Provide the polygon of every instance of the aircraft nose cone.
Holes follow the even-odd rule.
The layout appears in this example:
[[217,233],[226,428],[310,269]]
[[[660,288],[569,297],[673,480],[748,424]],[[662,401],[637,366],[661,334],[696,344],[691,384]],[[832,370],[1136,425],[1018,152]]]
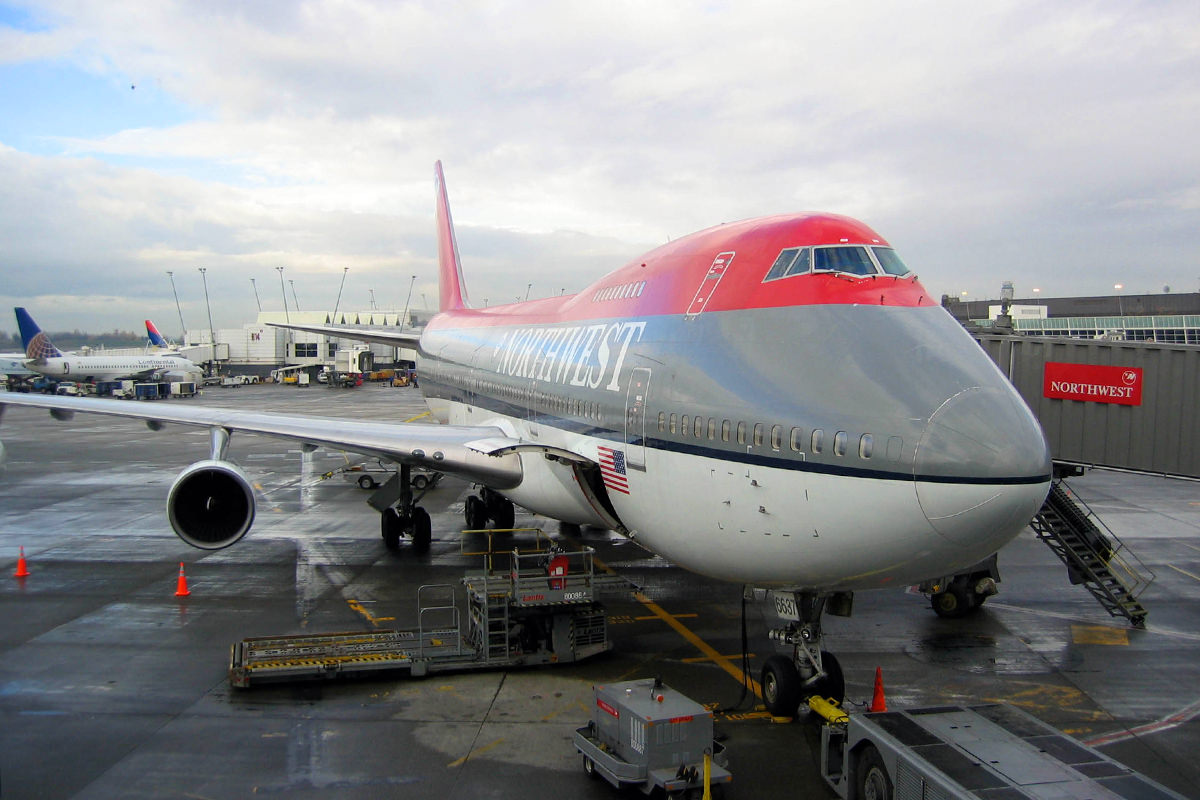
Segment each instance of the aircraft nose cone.
[[1051,468],[1049,450],[1038,423],[1016,393],[1007,387],[972,387],[953,395],[932,415],[918,444],[914,466],[917,496],[925,517],[937,532],[956,543],[979,545],[981,549],[997,549],[1029,523],[1048,491]]

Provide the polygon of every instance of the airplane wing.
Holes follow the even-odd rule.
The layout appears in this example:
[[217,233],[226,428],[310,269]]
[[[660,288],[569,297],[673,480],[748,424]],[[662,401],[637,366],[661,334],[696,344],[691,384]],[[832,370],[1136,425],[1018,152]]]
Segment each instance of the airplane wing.
[[308,325],[285,323],[265,323],[273,327],[298,330],[315,333],[396,347],[416,348],[420,337],[420,333],[412,330],[404,331],[389,331],[378,329],[359,328],[322,325]]
[[326,417],[282,414],[207,407],[155,406],[151,407],[110,399],[46,396],[0,393],[0,416],[6,405],[46,408],[56,419],[69,420],[75,412],[93,413],[144,420],[150,428],[157,430],[167,423],[206,427],[231,433],[242,432],[287,438],[309,445],[341,449],[452,474],[500,489],[513,488],[521,482],[522,471],[516,451],[523,449],[521,441],[509,437],[499,428],[487,426],[456,426],[416,423],[365,422]]

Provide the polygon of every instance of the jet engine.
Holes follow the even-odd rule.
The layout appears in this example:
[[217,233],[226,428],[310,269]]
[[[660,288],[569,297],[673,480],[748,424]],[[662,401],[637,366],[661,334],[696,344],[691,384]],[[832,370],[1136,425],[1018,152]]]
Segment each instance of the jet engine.
[[177,477],[169,492],[167,503],[167,512],[171,526],[180,538],[194,547],[210,550],[220,549],[238,542],[252,526],[255,513],[255,500],[253,490],[247,478],[237,467],[225,461],[207,460],[192,464]]

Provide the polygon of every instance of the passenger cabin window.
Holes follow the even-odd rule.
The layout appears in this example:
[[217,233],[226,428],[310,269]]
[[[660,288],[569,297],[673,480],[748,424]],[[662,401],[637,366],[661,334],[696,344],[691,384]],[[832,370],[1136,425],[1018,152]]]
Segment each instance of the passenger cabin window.
[[798,274],[808,273],[810,269],[810,258],[811,248],[790,248],[782,250],[765,277],[764,282],[776,280]]
[[803,444],[802,440],[803,436],[803,430],[797,427],[791,428],[790,439],[790,447],[792,451],[799,452],[803,450]]
[[815,454],[819,454],[823,452],[823,446],[824,432],[820,429],[814,429],[811,435],[811,452]]
[[[666,429],[666,413],[660,411],[658,415],[658,428],[660,432],[664,432]],[[578,414],[578,407],[575,412]]]
[[746,444],[747,427],[745,422],[739,421],[737,424],[737,442],[740,446]]
[[867,459],[871,458],[873,451],[873,438],[871,434],[864,434],[860,437],[859,448],[859,452],[860,458]]
[[698,439],[703,438],[704,432],[704,418],[698,415],[694,417],[694,436]]
[[724,442],[730,442],[731,423],[730,420],[723,420],[721,426],[721,440]]
[[753,430],[753,446],[758,447],[762,446],[764,437],[764,425],[761,423],[755,423]]
[[677,434],[677,429],[678,419],[676,413],[671,413],[669,420],[669,429],[671,434]]
[[838,456],[845,456],[847,451],[847,443],[848,437],[846,431],[839,431],[835,433],[834,442],[834,454]]
[[774,425],[771,430],[771,448],[776,451],[782,450],[782,426],[778,425]]
[[870,249],[885,273],[894,276],[903,276],[909,274],[911,271],[904,263],[892,248],[874,247]]
[[690,418],[687,414],[681,416],[681,423],[680,432],[683,437],[687,437],[690,433]]
[[813,271],[833,271],[859,275],[866,275],[877,274],[877,270],[867,251],[867,247],[859,246],[839,246],[818,248],[813,252]]
[[716,432],[717,422],[715,418],[708,418],[708,440],[715,440],[716,436]]

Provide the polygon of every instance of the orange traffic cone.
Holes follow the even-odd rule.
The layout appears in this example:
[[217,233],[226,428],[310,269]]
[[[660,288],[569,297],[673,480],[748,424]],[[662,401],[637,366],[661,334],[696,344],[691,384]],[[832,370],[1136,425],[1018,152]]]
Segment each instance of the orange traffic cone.
[[14,577],[22,578],[30,575],[27,565],[23,549],[21,545],[19,558],[17,564],[17,568]]
[[175,593],[175,597],[185,597],[190,595],[184,571],[184,563],[180,561],[180,567],[177,582],[177,589]]
[[882,679],[882,672],[880,667],[877,667],[874,686],[874,692],[872,701],[868,710],[872,713],[879,712],[886,712],[887,710],[884,689]]

